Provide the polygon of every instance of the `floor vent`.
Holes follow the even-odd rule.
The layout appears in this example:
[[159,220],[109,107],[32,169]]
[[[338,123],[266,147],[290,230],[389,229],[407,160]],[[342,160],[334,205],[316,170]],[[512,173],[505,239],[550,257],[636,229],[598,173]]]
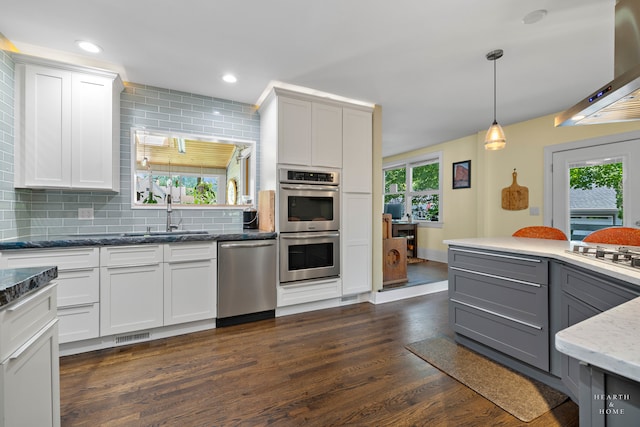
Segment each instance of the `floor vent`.
[[345,296],[341,298],[341,301],[344,302],[348,302],[356,300],[358,296],[356,295],[351,295],[349,296]]
[[140,333],[122,336],[117,336],[115,339],[115,343],[118,344],[128,343],[136,341],[148,340],[150,337],[150,333],[148,332],[144,332],[146,333]]

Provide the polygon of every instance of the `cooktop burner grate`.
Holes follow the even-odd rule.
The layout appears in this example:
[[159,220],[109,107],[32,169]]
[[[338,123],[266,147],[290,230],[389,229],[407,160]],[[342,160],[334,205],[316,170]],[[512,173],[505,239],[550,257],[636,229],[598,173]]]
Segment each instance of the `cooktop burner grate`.
[[634,269],[640,268],[640,248],[623,246],[617,247],[591,246],[575,245],[572,250],[568,250],[567,252],[582,256],[591,258],[611,264],[617,265]]

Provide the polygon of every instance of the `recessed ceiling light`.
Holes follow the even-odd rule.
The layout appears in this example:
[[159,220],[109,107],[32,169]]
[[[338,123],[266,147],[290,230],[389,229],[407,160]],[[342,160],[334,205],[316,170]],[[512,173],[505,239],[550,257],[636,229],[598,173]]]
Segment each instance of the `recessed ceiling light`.
[[76,43],[79,47],[85,51],[92,53],[98,53],[102,51],[102,49],[97,45],[93,43],[92,42],[79,40],[80,41],[76,41]]
[[237,82],[237,78],[234,75],[230,74],[226,74],[222,77],[223,81],[224,81],[228,83],[235,83]]
[[538,22],[544,18],[547,14],[547,10],[543,9],[539,9],[541,10],[536,10],[531,12],[524,16],[522,20],[523,25],[524,24],[533,24]]

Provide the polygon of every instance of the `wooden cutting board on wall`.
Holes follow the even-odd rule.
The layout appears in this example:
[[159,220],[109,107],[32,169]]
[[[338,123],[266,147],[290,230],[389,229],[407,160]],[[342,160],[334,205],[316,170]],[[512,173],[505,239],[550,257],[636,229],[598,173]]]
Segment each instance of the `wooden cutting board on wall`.
[[528,208],[529,195],[529,191],[527,187],[518,185],[517,180],[517,173],[515,169],[512,174],[513,180],[511,186],[502,189],[502,208],[506,210],[522,210]]

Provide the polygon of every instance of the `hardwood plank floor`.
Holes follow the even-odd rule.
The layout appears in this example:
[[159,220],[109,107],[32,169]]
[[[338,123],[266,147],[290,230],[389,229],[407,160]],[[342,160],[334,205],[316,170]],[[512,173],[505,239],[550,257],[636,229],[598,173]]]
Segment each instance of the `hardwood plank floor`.
[[[293,426],[519,426],[523,423],[484,398],[433,367],[405,349],[406,344],[440,334],[452,335],[448,326],[447,293],[441,293],[378,305],[365,303],[295,315],[207,331],[140,344],[60,358],[62,426],[256,426],[260,425]],[[569,401],[527,425],[538,426],[578,426],[577,406]]]

